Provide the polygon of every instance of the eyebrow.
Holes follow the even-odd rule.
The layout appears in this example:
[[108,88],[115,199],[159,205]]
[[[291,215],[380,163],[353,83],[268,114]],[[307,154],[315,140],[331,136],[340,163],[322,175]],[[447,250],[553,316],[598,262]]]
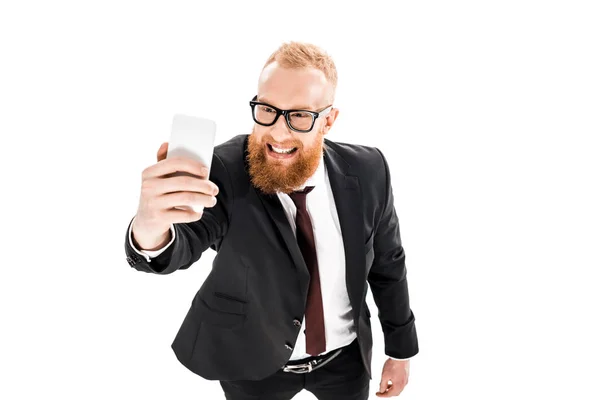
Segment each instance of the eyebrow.
[[[311,107],[307,105],[304,105],[300,106],[296,106],[288,109],[293,110],[306,110],[313,111],[312,107]],[[259,102],[268,104],[273,106],[273,104],[266,100],[265,99],[261,99],[257,97],[257,101]],[[279,108],[281,107],[276,107]]]

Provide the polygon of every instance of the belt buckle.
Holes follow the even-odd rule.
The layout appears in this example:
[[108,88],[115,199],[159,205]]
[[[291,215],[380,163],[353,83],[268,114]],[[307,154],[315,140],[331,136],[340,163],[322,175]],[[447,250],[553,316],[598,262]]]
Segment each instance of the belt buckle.
[[285,372],[291,372],[299,374],[305,373],[309,373],[313,370],[315,370],[328,363],[336,357],[341,353],[343,349],[341,348],[336,351],[329,352],[326,357],[319,360],[312,360],[308,362],[303,364],[291,365],[286,365],[281,369]]
[[305,373],[309,373],[312,371],[314,362],[316,365],[316,361],[310,361],[310,362],[303,364],[292,365],[288,365],[284,366],[283,370],[286,372],[290,372],[300,374]]

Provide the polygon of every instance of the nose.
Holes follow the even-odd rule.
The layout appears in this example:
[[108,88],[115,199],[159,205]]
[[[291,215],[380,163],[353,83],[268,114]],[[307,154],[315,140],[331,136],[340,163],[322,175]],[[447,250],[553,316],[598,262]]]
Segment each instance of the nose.
[[271,128],[271,135],[276,142],[280,143],[284,143],[287,141],[293,140],[293,134],[289,128],[286,121],[284,116],[282,114]]

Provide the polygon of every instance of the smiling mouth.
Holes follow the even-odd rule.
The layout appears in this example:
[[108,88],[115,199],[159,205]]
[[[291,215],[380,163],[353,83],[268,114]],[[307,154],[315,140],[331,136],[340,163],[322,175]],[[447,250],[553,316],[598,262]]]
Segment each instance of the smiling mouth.
[[267,143],[267,146],[270,151],[275,154],[286,155],[290,155],[296,152],[298,149],[297,147],[283,148],[275,147],[270,144]]

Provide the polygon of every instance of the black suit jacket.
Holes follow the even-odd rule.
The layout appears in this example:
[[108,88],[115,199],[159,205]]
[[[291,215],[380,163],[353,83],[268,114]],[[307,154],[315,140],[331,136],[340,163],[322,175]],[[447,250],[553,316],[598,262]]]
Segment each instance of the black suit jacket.
[[[149,273],[166,274],[191,267],[209,247],[217,252],[211,271],[195,296],[188,312],[171,346],[179,361],[191,371],[209,380],[260,380],[274,373],[288,361],[300,329],[296,320],[303,319],[309,281],[309,273],[281,204],[277,196],[263,194],[250,183],[246,160],[248,135],[239,135],[215,147],[209,179],[220,187],[216,207],[205,209],[201,219],[195,223],[175,224],[175,241],[165,252],[148,262],[131,248],[127,236],[125,242],[127,259],[132,268]],[[365,299],[369,283],[377,306],[384,337],[386,354],[399,358],[408,358],[418,353],[418,344],[413,314],[410,308],[405,265],[405,254],[402,246],[387,162],[378,148],[332,142],[326,139],[324,145],[324,158],[341,224],[346,260],[346,281],[363,362],[371,378],[372,336],[369,311]]]

